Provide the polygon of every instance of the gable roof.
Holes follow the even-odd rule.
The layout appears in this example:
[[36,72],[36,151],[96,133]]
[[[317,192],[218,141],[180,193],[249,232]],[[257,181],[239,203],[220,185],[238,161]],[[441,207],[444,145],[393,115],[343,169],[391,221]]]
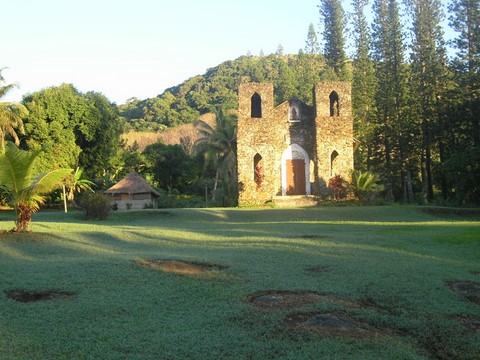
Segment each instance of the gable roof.
[[141,177],[138,173],[132,172],[127,175],[121,180],[116,184],[109,188],[105,193],[110,194],[129,194],[150,193],[157,197],[161,196],[153,187],[148,184],[146,180]]

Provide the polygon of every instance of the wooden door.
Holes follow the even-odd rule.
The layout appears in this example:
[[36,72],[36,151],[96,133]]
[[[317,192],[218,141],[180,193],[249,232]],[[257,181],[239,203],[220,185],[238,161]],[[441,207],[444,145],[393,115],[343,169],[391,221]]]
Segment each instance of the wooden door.
[[286,160],[287,190],[287,195],[305,195],[306,193],[305,163],[305,159],[296,159],[292,160]]

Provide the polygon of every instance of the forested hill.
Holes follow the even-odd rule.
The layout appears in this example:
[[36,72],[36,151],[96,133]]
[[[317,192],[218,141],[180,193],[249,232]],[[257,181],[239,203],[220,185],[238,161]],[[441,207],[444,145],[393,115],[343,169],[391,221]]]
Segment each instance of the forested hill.
[[210,112],[214,112],[221,108],[226,109],[237,109],[237,89],[239,84],[245,82],[274,82],[275,89],[276,103],[280,103],[292,96],[296,96],[305,102],[311,104],[312,100],[312,85],[323,79],[327,79],[331,76],[326,69],[323,55],[301,53],[297,55],[287,55],[273,54],[266,56],[243,56],[235,60],[225,62],[213,68],[207,70],[205,74],[192,77],[181,84],[166,90],[160,96],[143,100],[131,99],[125,104],[120,106],[121,115],[125,118],[130,130],[143,131],[162,130],[168,127],[173,127],[195,121],[200,115]]

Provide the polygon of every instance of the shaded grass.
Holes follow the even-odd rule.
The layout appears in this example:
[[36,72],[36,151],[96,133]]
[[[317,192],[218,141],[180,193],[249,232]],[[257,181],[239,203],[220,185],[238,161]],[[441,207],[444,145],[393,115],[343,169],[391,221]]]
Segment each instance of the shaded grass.
[[[480,316],[479,306],[464,299],[445,285],[445,280],[480,281],[479,221],[428,213],[406,207],[320,207],[307,209],[214,209],[116,212],[104,222],[85,222],[80,213],[40,213],[34,215],[33,233],[14,236],[0,234],[0,357],[16,359],[44,358],[161,359],[297,359],[338,358],[379,359],[474,358],[480,355],[480,334],[454,319]],[[282,326],[286,316],[292,313],[316,311],[343,312],[349,316],[364,321],[376,330],[388,329],[387,335],[363,339],[331,337],[310,332],[293,331]],[[265,309],[254,307],[244,301],[249,295],[271,290],[308,291],[330,294],[364,304],[360,309],[333,302],[310,303],[295,308]],[[223,264],[227,269],[192,277],[138,266],[132,259],[173,259],[189,262]],[[72,298],[24,304],[8,299],[4,293],[13,289],[35,290],[56,289],[78,294]],[[0,230],[13,227],[8,213],[0,214]],[[327,268],[326,272],[309,272],[310,268]]]

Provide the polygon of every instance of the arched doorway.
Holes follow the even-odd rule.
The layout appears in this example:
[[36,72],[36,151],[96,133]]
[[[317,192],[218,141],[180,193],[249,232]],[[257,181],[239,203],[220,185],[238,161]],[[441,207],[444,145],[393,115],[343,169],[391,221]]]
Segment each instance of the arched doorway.
[[310,187],[310,170],[309,157],[305,150],[300,146],[296,144],[291,144],[284,152],[282,156],[282,196],[291,195],[310,195],[311,192]]

